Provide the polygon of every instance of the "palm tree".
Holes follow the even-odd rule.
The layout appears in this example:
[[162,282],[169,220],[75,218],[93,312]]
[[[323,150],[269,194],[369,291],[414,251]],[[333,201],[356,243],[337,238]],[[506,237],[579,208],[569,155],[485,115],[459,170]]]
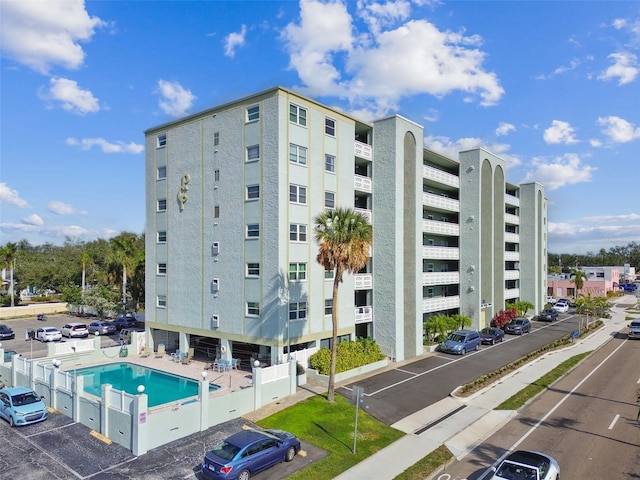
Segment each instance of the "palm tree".
[[333,402],[334,398],[337,349],[338,319],[338,288],[345,272],[356,273],[366,265],[369,258],[369,252],[372,242],[372,227],[363,216],[348,208],[340,208],[336,210],[326,210],[314,219],[315,225],[315,238],[319,245],[317,260],[326,270],[334,271],[334,278],[332,296],[332,331],[331,360],[327,400]]
[[18,246],[14,243],[9,242],[2,248],[1,252],[2,258],[5,262],[6,266],[10,268],[10,284],[11,306],[13,307],[15,306],[14,277],[14,270],[16,257],[17,247]]
[[91,258],[88,253],[84,252],[81,254],[82,274],[82,292],[86,291],[85,290],[86,280],[86,269],[87,265],[91,260]]
[[122,301],[123,307],[126,311],[127,297],[127,278],[128,272],[133,272],[139,263],[144,260],[144,252],[137,247],[137,235],[125,232],[110,240],[110,244],[112,248],[111,253],[111,262],[118,267],[122,269]]
[[584,283],[587,279],[587,275],[581,270],[576,269],[572,269],[570,273],[573,277],[570,281],[575,284],[576,288],[576,298],[578,297],[579,291],[584,287]]

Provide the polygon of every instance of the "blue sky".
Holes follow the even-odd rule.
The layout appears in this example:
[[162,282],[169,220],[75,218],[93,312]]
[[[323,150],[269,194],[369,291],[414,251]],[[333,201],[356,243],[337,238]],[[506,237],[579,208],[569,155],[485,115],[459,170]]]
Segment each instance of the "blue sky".
[[545,185],[549,206],[549,251],[553,253],[587,253],[640,241],[640,204],[637,193],[640,180],[640,1],[529,2],[523,1],[259,1],[60,1],[0,0],[1,63],[0,68],[0,245],[25,239],[34,244],[62,244],[66,236],[82,241],[111,237],[123,231],[145,232],[144,129],[275,86],[290,88],[366,121],[396,113],[425,126],[424,146],[455,159],[459,151],[482,146],[502,157],[508,164],[507,178],[510,183],[537,181]]

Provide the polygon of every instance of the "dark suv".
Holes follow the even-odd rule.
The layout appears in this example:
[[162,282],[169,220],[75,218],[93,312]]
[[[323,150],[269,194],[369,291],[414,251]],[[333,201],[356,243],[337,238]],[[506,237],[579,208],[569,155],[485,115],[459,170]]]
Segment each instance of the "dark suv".
[[539,321],[548,321],[552,322],[558,320],[559,316],[558,312],[552,308],[550,309],[545,309],[541,311],[537,318],[538,318]]
[[504,329],[505,333],[512,334],[521,335],[525,333],[529,333],[531,329],[531,324],[529,319],[522,317],[513,319],[510,323],[506,325]]
[[124,328],[134,328],[138,326],[138,320],[131,314],[127,314],[127,315],[116,318],[112,323],[115,325],[118,332]]

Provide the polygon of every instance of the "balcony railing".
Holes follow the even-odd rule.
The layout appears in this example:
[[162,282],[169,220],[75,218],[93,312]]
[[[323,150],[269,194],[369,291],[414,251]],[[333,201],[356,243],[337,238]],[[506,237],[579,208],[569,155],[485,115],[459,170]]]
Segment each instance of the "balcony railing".
[[505,280],[516,280],[520,278],[520,271],[518,270],[505,270],[504,272],[504,276]]
[[446,260],[459,260],[460,256],[459,247],[428,246],[423,246],[423,259]]
[[354,189],[358,191],[370,193],[372,192],[372,179],[368,177],[359,175],[354,175]]
[[509,299],[518,298],[520,295],[518,287],[513,289],[506,289],[505,292],[505,299]]
[[373,150],[372,146],[355,140],[354,145],[354,154],[358,157],[366,160],[373,161]]
[[356,324],[365,322],[369,322],[373,320],[373,310],[371,306],[362,306],[360,307],[356,307],[355,312],[355,322]]
[[459,296],[448,296],[446,297],[443,296],[439,297],[423,298],[423,313],[428,313],[452,309],[459,308],[460,304],[460,300]]
[[423,272],[423,286],[444,285],[459,284],[459,272],[455,271],[449,272]]
[[520,205],[519,198],[513,195],[507,194],[505,194],[505,203],[508,205],[514,206],[518,206]]
[[373,278],[372,274],[368,273],[363,274],[354,274],[354,288],[357,290],[368,290],[373,288],[372,282]]
[[367,209],[355,208],[354,207],[354,212],[358,213],[364,217],[369,223],[370,224],[372,224],[372,211]]
[[426,206],[454,212],[459,212],[460,210],[459,200],[449,198],[442,195],[431,193],[423,193],[423,205]]
[[432,220],[423,220],[423,233],[430,233],[444,235],[454,236],[458,237],[460,234],[460,230],[459,225],[455,223]]
[[423,176],[425,179],[432,180],[439,183],[449,186],[457,188],[460,186],[459,177],[456,176],[449,173],[430,166],[424,164],[423,169]]
[[514,243],[520,243],[519,236],[519,234],[509,232],[505,232],[504,238],[505,242]]
[[504,258],[505,261],[520,261],[520,257],[519,252],[515,251],[505,251]]
[[505,218],[505,223],[508,223],[514,225],[518,225],[520,224],[518,216],[511,214],[505,214],[504,220]]

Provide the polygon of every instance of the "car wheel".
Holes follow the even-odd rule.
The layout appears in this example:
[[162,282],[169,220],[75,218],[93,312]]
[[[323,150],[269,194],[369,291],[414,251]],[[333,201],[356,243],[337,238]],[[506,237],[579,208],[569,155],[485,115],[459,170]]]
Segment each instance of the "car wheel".
[[285,459],[286,462],[290,462],[295,458],[296,452],[295,447],[292,446],[288,448],[286,452]]
[[12,427],[16,426],[15,425],[13,417],[10,414],[8,420],[9,421],[9,425]]
[[504,336],[500,337],[500,342],[503,342],[504,340]]
[[465,355],[466,353],[466,349],[463,348],[461,352],[461,355]]
[[249,471],[245,469],[240,472],[237,478],[237,480],[249,480],[250,476],[250,472]]
[[490,344],[491,345],[495,345],[495,339],[491,339]]
[[480,347],[479,343],[477,346],[476,344],[475,351],[479,351]]

